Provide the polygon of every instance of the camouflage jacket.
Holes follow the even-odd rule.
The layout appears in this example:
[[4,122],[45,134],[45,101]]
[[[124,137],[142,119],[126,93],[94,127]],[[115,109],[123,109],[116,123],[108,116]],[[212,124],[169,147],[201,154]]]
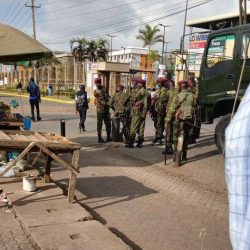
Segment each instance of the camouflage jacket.
[[95,103],[97,110],[98,113],[103,113],[108,110],[109,110],[109,105],[110,107],[109,100],[110,98],[108,93],[105,87],[101,86],[103,87],[100,89],[95,89],[94,91]]
[[162,88],[157,90],[156,93],[156,101],[154,107],[155,112],[160,113],[165,113],[168,100],[169,97],[167,89],[164,87]]
[[178,90],[176,89],[169,89],[168,91],[167,89],[168,97],[168,101],[166,107],[166,111],[167,113],[169,109],[175,96],[178,94]]
[[143,88],[139,89],[133,89],[131,93],[131,104],[130,102],[131,110],[131,114],[134,115],[141,115],[146,112],[147,112],[147,96],[148,98],[147,91]]
[[129,95],[126,93],[122,92],[118,92],[113,95],[111,99],[110,106],[114,109],[115,113],[123,113],[125,112],[128,105],[129,99]]
[[166,120],[166,122],[170,122],[173,117],[178,120],[192,119],[194,114],[194,107],[196,104],[196,100],[193,94],[192,93],[187,91],[188,90],[184,90],[179,93],[179,94],[175,96],[171,105],[167,113]]

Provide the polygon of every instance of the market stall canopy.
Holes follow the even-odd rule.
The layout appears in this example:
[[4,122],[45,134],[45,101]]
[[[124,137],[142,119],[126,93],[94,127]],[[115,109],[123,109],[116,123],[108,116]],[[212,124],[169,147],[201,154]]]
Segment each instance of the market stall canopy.
[[15,62],[27,60],[36,60],[40,59],[44,57],[52,57],[52,52],[47,48],[43,45],[35,40],[24,33],[8,25],[0,23],[0,62],[4,63],[9,62]]

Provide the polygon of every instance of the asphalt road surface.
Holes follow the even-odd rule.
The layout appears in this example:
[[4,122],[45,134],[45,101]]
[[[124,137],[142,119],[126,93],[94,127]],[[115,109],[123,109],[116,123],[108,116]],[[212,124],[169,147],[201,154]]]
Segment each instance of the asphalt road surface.
[[[168,156],[167,165],[164,165],[163,146],[152,147],[151,143],[154,133],[151,119],[147,118],[145,135],[146,140],[145,145],[142,149],[128,149],[123,147],[121,143],[97,144],[96,127],[96,119],[93,107],[88,114],[86,125],[87,132],[79,134],[78,128],[78,118],[75,113],[73,105],[56,103],[44,100],[41,106],[41,113],[43,120],[32,124],[32,130],[60,133],[60,119],[66,119],[66,136],[82,145],[80,164],[80,173],[77,180],[77,201],[90,211],[94,218],[99,220],[134,249],[210,249],[231,249],[228,232],[228,213],[227,194],[224,176],[224,158],[218,154],[213,141],[213,135],[214,125],[202,125],[201,136],[197,144],[189,146],[188,162],[179,168],[174,168],[171,156]],[[68,186],[69,173],[57,165],[53,165],[52,177],[63,189]],[[29,105],[26,99],[22,99],[24,114],[29,114]],[[15,98],[5,97],[0,97],[0,101],[8,102]]]

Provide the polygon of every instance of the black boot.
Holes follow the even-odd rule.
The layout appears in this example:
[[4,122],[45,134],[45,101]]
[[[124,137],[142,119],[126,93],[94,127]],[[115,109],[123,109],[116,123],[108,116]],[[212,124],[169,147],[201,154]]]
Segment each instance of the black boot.
[[83,124],[85,123],[81,124],[82,131],[85,132],[86,131],[85,128],[85,124]]
[[79,125],[79,131],[81,134],[82,127],[80,122]]
[[161,138],[157,137],[155,143],[153,144],[157,146],[158,145],[162,145],[162,141],[161,137],[159,137]]
[[182,157],[182,161],[187,161],[187,151],[183,151]]
[[142,139],[138,139],[138,141],[136,147],[138,148],[142,148],[143,146],[143,140]]
[[129,141],[127,141],[129,142],[125,144],[125,147],[128,148],[134,148],[134,140],[135,138],[134,137],[130,137]]
[[99,136],[98,134],[98,143],[105,143],[105,142],[100,134]]
[[112,140],[112,139],[110,135],[107,135],[107,136],[106,142],[111,142]]

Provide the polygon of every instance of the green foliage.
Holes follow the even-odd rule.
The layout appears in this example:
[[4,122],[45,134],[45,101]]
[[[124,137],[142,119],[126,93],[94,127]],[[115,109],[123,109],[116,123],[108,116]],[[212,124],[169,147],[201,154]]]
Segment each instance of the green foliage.
[[164,36],[159,34],[160,30],[157,26],[153,27],[153,28],[148,24],[147,23],[143,29],[139,29],[139,33],[136,37],[136,39],[143,41],[143,47],[149,46],[149,50],[151,46],[159,42],[163,42]]
[[70,99],[75,99],[75,97],[76,91],[73,89],[69,89],[69,95]]
[[152,62],[154,62],[160,59],[160,57],[159,53],[155,50],[150,50],[149,53],[149,60]]

